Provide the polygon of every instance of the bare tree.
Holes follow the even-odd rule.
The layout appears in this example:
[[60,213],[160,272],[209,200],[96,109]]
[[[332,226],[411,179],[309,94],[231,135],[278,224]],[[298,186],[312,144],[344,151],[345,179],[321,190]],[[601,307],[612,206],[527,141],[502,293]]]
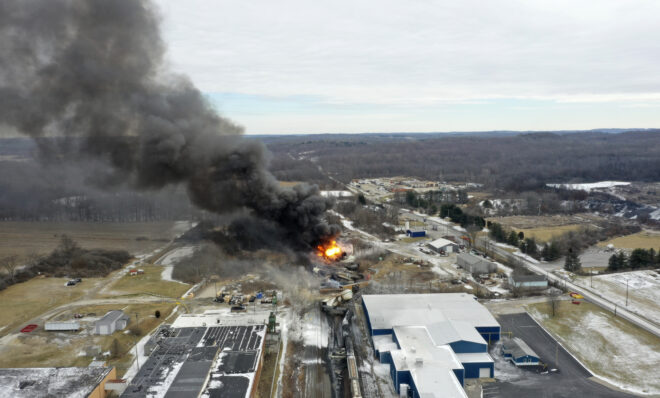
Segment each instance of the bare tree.
[[15,283],[15,278],[17,269],[19,265],[18,256],[12,255],[4,258],[0,260],[0,264],[7,274],[11,280],[12,284]]

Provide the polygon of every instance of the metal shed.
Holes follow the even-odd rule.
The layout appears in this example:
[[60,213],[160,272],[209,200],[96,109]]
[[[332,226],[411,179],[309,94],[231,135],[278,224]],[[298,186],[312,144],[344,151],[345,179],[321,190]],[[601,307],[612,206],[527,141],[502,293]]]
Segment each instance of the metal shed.
[[123,329],[128,325],[129,316],[124,314],[123,311],[118,310],[114,310],[108,312],[103,318],[96,322],[94,334],[109,335],[113,333],[117,330]]
[[469,253],[462,253],[457,256],[457,264],[466,270],[471,273],[492,273],[497,271],[497,265],[490,261],[482,257],[477,256]]
[[429,243],[428,246],[434,250],[438,252],[443,252],[447,253],[458,252],[459,250],[459,246],[453,242],[443,238],[439,238]]

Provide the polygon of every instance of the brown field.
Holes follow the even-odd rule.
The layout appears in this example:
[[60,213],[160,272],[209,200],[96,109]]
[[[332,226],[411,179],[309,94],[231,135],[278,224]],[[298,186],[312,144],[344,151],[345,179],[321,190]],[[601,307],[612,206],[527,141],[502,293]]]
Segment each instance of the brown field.
[[300,184],[303,182],[295,181],[279,181],[280,186],[285,187],[292,187]]
[[[59,244],[62,234],[67,234],[85,248],[120,249],[126,250],[133,254],[149,252],[162,246],[177,235],[185,231],[187,223],[164,222],[144,223],[77,223],[67,222],[63,223],[49,222],[0,222],[0,257],[12,255],[25,256],[32,253],[41,254],[47,254]],[[138,240],[138,238],[148,238],[145,240]]]
[[533,229],[571,225],[583,225],[587,226],[595,223],[601,220],[601,218],[592,214],[577,214],[570,216],[564,215],[542,216],[519,216],[493,217],[487,218],[487,221],[497,222],[507,227],[517,229]]
[[598,246],[604,247],[610,244],[614,245],[616,248],[627,249],[643,248],[648,249],[652,248],[656,250],[660,249],[660,232],[650,231],[644,231],[630,235],[614,238],[610,240],[598,243]]
[[[29,334],[20,335],[9,344],[4,346],[0,361],[0,367],[38,367],[61,366],[87,366],[93,358],[81,354],[86,346],[101,346],[102,352],[111,351],[113,340],[117,340],[119,348],[119,354],[117,358],[108,358],[106,363],[110,366],[116,366],[120,377],[124,374],[132,362],[134,353],[133,348],[134,344],[160,324],[171,312],[176,305],[172,303],[150,303],[148,304],[116,305],[103,305],[78,307],[61,314],[61,319],[71,319],[74,313],[94,313],[99,317],[111,310],[120,309],[131,316],[127,329],[129,333],[119,331],[110,336],[99,336],[91,334],[92,322],[83,322],[86,332],[46,332],[41,329]],[[154,314],[157,309],[161,312],[161,318],[155,318]]]
[[541,242],[546,242],[550,241],[553,237],[557,237],[562,235],[569,231],[573,231],[577,230],[582,227],[582,225],[574,224],[565,225],[552,227],[546,227],[527,229],[513,229],[518,232],[522,231],[526,237],[530,238],[533,237],[536,241]]
[[130,294],[150,294],[167,297],[177,298],[184,294],[191,286],[188,284],[161,280],[161,274],[164,268],[161,266],[139,266],[138,268],[144,270],[144,274],[133,276],[127,274],[119,279],[107,288],[103,297],[113,297]]
[[70,287],[65,286],[67,278],[34,278],[29,281],[13,285],[0,292],[0,335],[4,335],[13,329],[51,309],[76,300],[86,293],[86,286],[90,287],[99,279],[89,278],[79,285]]
[[506,227],[514,230],[518,232],[522,231],[526,237],[532,237],[541,242],[549,241],[552,237],[561,235],[569,231],[581,228],[595,225],[600,219],[596,216],[588,214],[579,214],[570,216],[561,215],[547,216],[520,216],[498,217],[489,218],[486,220],[499,223]]

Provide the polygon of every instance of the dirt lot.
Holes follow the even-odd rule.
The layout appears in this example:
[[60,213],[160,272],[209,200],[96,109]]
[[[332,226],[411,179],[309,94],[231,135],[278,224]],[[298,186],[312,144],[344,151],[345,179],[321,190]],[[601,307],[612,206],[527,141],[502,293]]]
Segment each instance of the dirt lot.
[[[594,373],[616,385],[635,391],[653,394],[660,394],[660,381],[657,377],[657,366],[660,361],[660,341],[653,335],[587,302],[575,305],[568,301],[561,301],[557,316],[552,317],[550,305],[546,303],[533,304],[528,307],[530,314],[555,336],[567,348]],[[641,355],[631,355],[631,353],[644,353]]]
[[660,249],[660,232],[647,230],[635,234],[614,238],[610,240],[598,243],[598,246],[602,247],[612,243],[616,248],[627,249],[643,248],[648,249],[652,248],[656,250]]
[[59,243],[62,234],[68,234],[84,248],[122,249],[126,250],[133,254],[137,254],[149,252],[163,246],[165,243],[186,230],[189,226],[189,222],[120,223],[85,223],[27,222],[0,222],[0,257],[12,255],[25,256],[31,253],[46,254],[53,250]]

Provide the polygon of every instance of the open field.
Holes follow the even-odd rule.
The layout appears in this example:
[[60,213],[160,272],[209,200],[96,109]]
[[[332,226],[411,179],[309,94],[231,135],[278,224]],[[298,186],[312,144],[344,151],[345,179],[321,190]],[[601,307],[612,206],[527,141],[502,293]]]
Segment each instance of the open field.
[[660,341],[653,335],[587,302],[575,306],[569,301],[560,301],[557,315],[553,318],[549,302],[528,305],[528,312],[557,338],[561,343],[596,375],[605,379],[611,383],[631,391],[642,392],[646,394],[660,394],[660,380],[657,376],[657,367],[660,362]]
[[574,224],[583,225],[587,225],[595,223],[602,220],[602,218],[596,215],[588,213],[578,213],[580,214],[568,215],[536,216],[520,216],[490,217],[486,219],[489,221],[496,222],[508,227],[518,229],[530,229],[562,226]]
[[100,279],[92,278],[85,279],[80,285],[66,287],[67,278],[34,278],[26,282],[13,285],[0,292],[0,336],[25,322],[51,309],[76,300],[87,292],[86,287],[90,287]]
[[31,253],[42,254],[47,254],[59,244],[62,234],[67,234],[85,248],[120,249],[126,250],[133,254],[147,253],[163,246],[165,242],[169,241],[189,228],[189,222],[120,223],[28,222],[0,222],[0,257],[12,255],[25,256]]
[[[18,335],[10,343],[3,346],[3,350],[0,356],[0,367],[38,367],[61,366],[87,366],[93,358],[85,355],[85,347],[99,346],[103,354],[111,351],[116,338],[119,352],[116,358],[101,356],[106,359],[108,365],[117,367],[118,375],[123,375],[130,365],[133,359],[133,352],[130,348],[144,336],[160,324],[171,312],[176,305],[172,303],[150,303],[148,304],[81,306],[62,313],[57,319],[71,319],[74,313],[95,314],[95,316],[87,317],[80,320],[83,329],[78,332],[47,332],[41,329],[31,333]],[[103,336],[93,335],[94,321],[100,318],[108,311],[120,309],[131,316],[128,326],[125,330],[116,332],[109,336]],[[157,309],[161,312],[161,317],[157,319],[154,314]],[[136,324],[139,318],[139,327],[135,328]]]
[[578,230],[582,226],[577,224],[571,224],[567,225],[558,226],[550,227],[543,227],[527,229],[523,229],[513,228],[518,232],[523,232],[526,238],[534,238],[538,242],[546,242],[550,241],[553,237],[557,237],[562,235],[566,233],[566,232]]
[[144,270],[144,274],[131,276],[127,273],[105,289],[104,290],[102,297],[113,297],[131,294],[150,294],[167,297],[176,298],[181,297],[191,286],[185,283],[167,281],[162,279],[163,266],[141,265],[137,268]]
[[644,231],[630,235],[615,238],[602,242],[598,243],[598,246],[606,246],[611,243],[614,247],[622,249],[628,249],[643,248],[648,249],[652,248],[656,250],[660,249],[660,232],[652,231]]
[[637,271],[633,271],[600,275],[594,276],[592,281],[587,277],[579,277],[579,283],[585,286],[593,286],[592,290],[598,291],[602,296],[622,307],[626,306],[626,291],[628,287],[628,297],[629,297],[627,309],[637,313],[657,323],[660,323],[660,284],[660,273],[652,270],[641,270]]

